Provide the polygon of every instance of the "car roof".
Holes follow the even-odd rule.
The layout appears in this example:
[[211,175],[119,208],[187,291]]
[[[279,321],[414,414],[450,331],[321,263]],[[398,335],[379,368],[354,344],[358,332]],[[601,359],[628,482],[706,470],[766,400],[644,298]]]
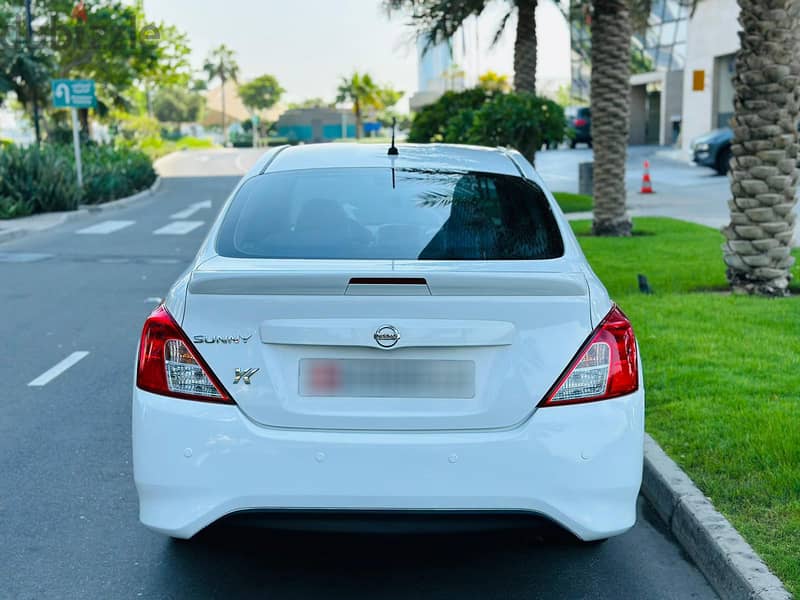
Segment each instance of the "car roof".
[[520,169],[504,150],[477,146],[442,144],[397,144],[399,152],[397,156],[388,156],[389,145],[384,143],[377,144],[365,143],[324,143],[286,147],[276,153],[263,171],[268,173],[295,170],[323,168],[393,167],[405,169],[416,168],[448,170],[467,170],[520,176]]

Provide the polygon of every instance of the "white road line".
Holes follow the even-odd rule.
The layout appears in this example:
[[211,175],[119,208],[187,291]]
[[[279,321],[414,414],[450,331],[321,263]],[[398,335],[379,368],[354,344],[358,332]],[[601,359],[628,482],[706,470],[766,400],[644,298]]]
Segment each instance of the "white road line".
[[149,297],[144,300],[145,303],[150,304],[154,303],[159,304],[164,300],[160,297]]
[[136,221],[124,220],[108,220],[77,231],[78,234],[103,235],[112,233],[133,225]]
[[193,203],[187,208],[183,210],[173,214],[170,218],[175,219],[187,219],[200,210],[205,209],[210,209],[212,206],[211,200],[206,201]]
[[76,351],[71,354],[48,370],[30,382],[27,386],[34,387],[42,387],[87,356],[90,352],[86,351]]
[[154,235],[184,235],[203,225],[205,221],[175,221],[153,232]]

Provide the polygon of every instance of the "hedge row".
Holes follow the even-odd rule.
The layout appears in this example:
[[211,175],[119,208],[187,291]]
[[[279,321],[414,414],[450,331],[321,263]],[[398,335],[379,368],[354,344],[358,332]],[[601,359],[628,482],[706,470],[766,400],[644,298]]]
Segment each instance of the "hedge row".
[[81,204],[97,204],[131,195],[152,185],[156,178],[152,163],[145,153],[133,149],[117,148],[107,145],[86,145],[82,149],[84,184],[83,190],[77,187],[73,150],[70,145],[45,145],[40,147],[32,146],[27,147],[9,146],[0,150],[0,218],[6,219],[44,212],[74,210]]

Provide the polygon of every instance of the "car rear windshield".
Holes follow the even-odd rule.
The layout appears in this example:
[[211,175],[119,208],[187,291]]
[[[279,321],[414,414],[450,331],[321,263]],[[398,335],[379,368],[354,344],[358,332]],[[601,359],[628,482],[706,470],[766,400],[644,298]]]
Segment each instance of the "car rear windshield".
[[365,168],[322,168],[271,173],[256,176],[243,184],[224,218],[217,241],[217,251],[221,256],[245,258],[443,260],[522,260],[558,258],[564,254],[563,240],[547,199],[538,186],[520,177],[479,172],[460,172],[418,169]]

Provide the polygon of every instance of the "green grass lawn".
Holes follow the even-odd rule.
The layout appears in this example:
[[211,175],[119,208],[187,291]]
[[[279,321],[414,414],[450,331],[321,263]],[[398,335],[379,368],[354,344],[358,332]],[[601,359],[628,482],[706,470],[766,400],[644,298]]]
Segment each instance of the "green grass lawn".
[[[590,263],[615,300],[631,318],[640,343],[646,384],[647,429],[753,546],[793,593],[800,594],[800,296],[776,300],[726,294],[721,234],[714,229],[665,218],[635,218],[635,236],[623,239],[590,237],[590,221],[572,223]],[[636,274],[647,275],[654,295],[639,294]],[[794,267],[794,294],[800,294],[800,268]]]
[[592,209],[592,197],[587,195],[569,193],[567,192],[554,192],[554,196],[564,213],[591,211]]

